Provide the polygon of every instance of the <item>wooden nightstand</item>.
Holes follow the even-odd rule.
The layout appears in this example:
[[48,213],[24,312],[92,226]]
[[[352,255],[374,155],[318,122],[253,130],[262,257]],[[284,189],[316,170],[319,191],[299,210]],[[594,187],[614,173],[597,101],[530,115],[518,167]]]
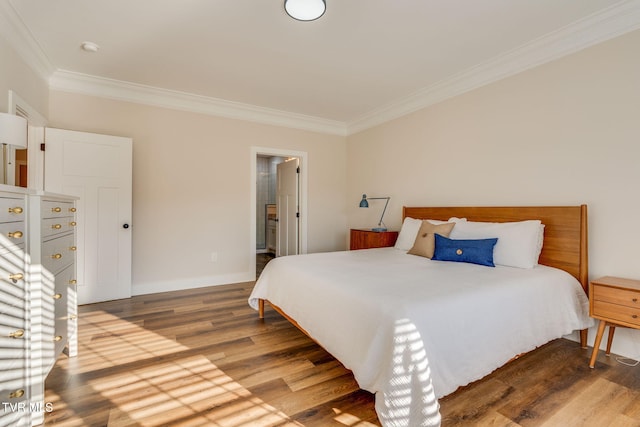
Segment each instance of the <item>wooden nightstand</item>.
[[394,245],[398,236],[398,232],[396,231],[375,232],[367,229],[350,229],[350,250],[365,249],[374,248],[389,247]]
[[605,354],[609,356],[616,325],[620,326],[640,329],[640,280],[635,280],[606,276],[590,282],[589,292],[590,308],[590,316],[600,320],[589,366],[593,368],[595,363],[605,327],[609,326],[608,340]]

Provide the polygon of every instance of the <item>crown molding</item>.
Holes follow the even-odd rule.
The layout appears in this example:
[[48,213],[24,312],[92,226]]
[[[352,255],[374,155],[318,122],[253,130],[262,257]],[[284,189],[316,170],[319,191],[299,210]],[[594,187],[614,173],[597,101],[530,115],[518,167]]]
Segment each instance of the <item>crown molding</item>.
[[518,48],[420,90],[408,96],[366,114],[346,124],[348,135],[354,134],[462,94],[472,90],[565,56],[640,28],[640,0],[625,0],[523,45]]
[[111,99],[217,116],[265,124],[330,134],[346,136],[346,125],[342,122],[330,120],[294,113],[214,98],[123,81],[99,77],[63,70],[58,70],[49,78],[50,89],[55,90],[89,95]]
[[0,33],[21,57],[36,73],[49,82],[51,89],[206,114],[272,125],[323,133],[346,136],[368,129],[480,87],[527,70],[640,28],[640,0],[624,0],[614,5],[494,58],[367,113],[352,121],[342,122],[176,91],[56,69],[8,1],[0,1]]
[[5,39],[8,43],[25,62],[34,71],[46,82],[56,69],[25,25],[11,4],[7,1],[0,1],[0,36]]

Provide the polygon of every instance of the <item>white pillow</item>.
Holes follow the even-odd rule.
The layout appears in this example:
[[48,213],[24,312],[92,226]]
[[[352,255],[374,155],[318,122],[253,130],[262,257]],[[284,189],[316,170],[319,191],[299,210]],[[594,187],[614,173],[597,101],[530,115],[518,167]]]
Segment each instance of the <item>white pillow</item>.
[[538,260],[542,250],[544,242],[544,233],[545,225],[540,223],[539,230],[537,243],[536,250],[537,253],[536,258],[536,264],[538,264]]
[[529,220],[517,222],[495,223],[486,222],[458,221],[453,220],[456,224],[449,237],[453,239],[468,239],[499,238],[494,248],[494,264],[522,268],[532,268],[537,265],[542,245],[541,235],[542,225],[540,220]]
[[467,220],[467,218],[464,218],[452,217],[450,218],[449,218],[448,222],[466,222]]
[[[406,217],[401,228],[401,230],[394,246],[396,249],[400,249],[405,251],[409,251],[413,246],[415,242],[418,232],[422,224],[423,220],[414,218]],[[427,220],[435,225],[446,223],[446,221],[434,220]]]

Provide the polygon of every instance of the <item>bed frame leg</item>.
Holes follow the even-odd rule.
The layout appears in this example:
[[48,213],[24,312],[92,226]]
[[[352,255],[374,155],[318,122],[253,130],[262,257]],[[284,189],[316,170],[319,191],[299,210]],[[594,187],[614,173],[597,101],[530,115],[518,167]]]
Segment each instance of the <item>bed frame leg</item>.
[[580,331],[580,343],[582,348],[587,348],[587,339],[588,329],[584,329]]
[[264,318],[264,305],[265,301],[263,299],[259,299],[258,302],[258,304],[259,318],[262,319]]

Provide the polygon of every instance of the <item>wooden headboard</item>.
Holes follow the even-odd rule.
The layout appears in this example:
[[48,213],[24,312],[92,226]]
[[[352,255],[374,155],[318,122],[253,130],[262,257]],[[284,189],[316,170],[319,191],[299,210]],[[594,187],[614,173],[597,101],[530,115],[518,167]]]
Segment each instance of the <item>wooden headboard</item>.
[[538,219],[545,225],[544,234],[544,244],[538,263],[564,270],[578,279],[588,294],[587,205],[579,206],[521,207],[403,207],[403,218],[430,219],[447,220],[452,217],[466,218],[470,221],[495,222],[507,222]]

